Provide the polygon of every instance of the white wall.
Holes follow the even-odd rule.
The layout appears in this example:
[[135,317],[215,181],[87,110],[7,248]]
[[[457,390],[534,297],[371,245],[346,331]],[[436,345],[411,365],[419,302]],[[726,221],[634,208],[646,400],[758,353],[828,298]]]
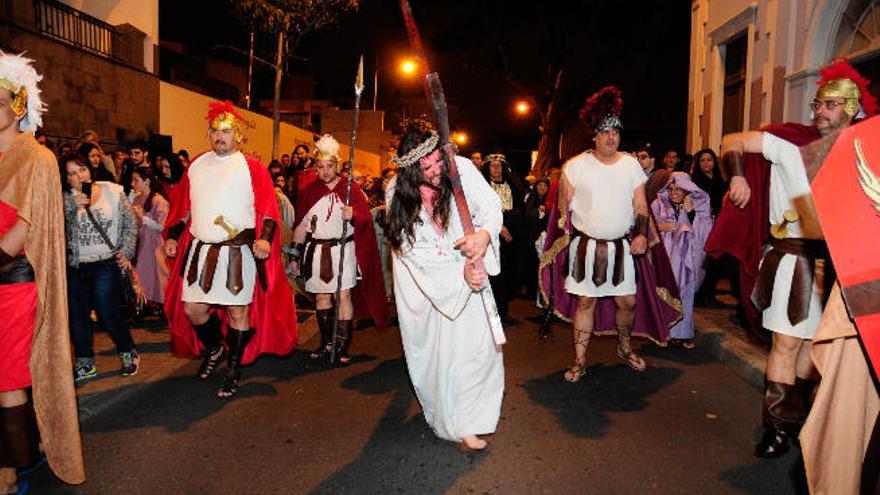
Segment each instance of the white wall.
[[[213,98],[164,82],[160,82],[160,118],[159,133],[172,136],[174,150],[186,149],[191,157],[208,149],[206,116],[209,103]],[[236,107],[237,111],[254,126],[242,132],[247,140],[239,147],[245,153],[256,157],[267,164],[271,160],[272,142],[272,119],[268,117]],[[314,135],[311,131],[281,122],[280,137],[280,154],[290,153],[297,144],[304,143],[313,149]],[[376,175],[380,169],[380,156],[356,148],[355,155],[356,170]],[[343,143],[340,149],[340,156],[347,157],[349,153],[349,146]]]
[[144,60],[145,69],[154,73],[154,45],[158,45],[159,37],[159,9],[158,0],[60,0],[65,4],[112,25],[116,25],[128,23],[145,33]]

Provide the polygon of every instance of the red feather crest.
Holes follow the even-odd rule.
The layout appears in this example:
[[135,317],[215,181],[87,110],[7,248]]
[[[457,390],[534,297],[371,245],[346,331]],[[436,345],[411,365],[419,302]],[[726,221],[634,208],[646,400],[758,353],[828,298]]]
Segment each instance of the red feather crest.
[[584,107],[580,110],[579,117],[590,127],[591,131],[595,131],[602,122],[609,116],[619,117],[623,108],[622,92],[614,86],[608,86],[601,89],[587,99]]
[[821,87],[828,82],[839,79],[849,79],[858,86],[861,96],[861,106],[867,116],[870,117],[877,114],[880,108],[876,98],[869,92],[868,87],[870,81],[861,75],[850,65],[846,59],[842,58],[835,59],[831,65],[820,70],[821,78],[817,85]]
[[244,124],[245,120],[235,109],[231,101],[227,100],[221,102],[216,100],[209,102],[209,108],[206,120],[210,122],[214,120],[219,115],[222,113],[228,113],[234,116],[236,120],[238,120]]

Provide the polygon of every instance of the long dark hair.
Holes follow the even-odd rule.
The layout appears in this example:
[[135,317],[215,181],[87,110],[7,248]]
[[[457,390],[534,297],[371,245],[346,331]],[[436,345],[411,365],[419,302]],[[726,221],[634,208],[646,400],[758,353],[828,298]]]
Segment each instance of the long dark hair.
[[[385,235],[393,249],[399,251],[404,240],[414,242],[414,226],[422,223],[419,215],[422,205],[421,195],[419,189],[424,183],[422,169],[418,162],[398,169],[394,194],[387,212],[385,227]],[[424,119],[414,119],[404,124],[404,132],[397,150],[397,155],[401,157],[431,137],[432,125]],[[433,202],[433,220],[445,230],[448,226],[451,209],[452,186],[444,166],[438,191]]]
[[[58,162],[61,184],[62,191],[66,192],[70,192],[71,188],[67,180],[67,171],[66,167],[69,162],[73,162],[82,167],[91,170],[86,160],[84,160],[78,153],[69,153],[62,156]],[[92,181],[95,181],[94,177],[92,177]]]
[[153,167],[145,166],[141,166],[133,170],[132,174],[138,174],[142,180],[148,180],[150,191],[145,201],[143,209],[145,213],[151,211],[154,196],[157,194],[164,197],[164,195],[161,190],[162,189],[162,185],[158,178],[158,175]]
[[724,180],[721,174],[719,164],[719,160],[715,152],[709,148],[705,148],[698,151],[694,156],[691,174],[692,177],[698,174],[704,176],[707,181],[711,179],[704,173],[700,167],[700,161],[703,154],[709,154],[713,161],[713,176],[711,181],[716,182],[723,182]]

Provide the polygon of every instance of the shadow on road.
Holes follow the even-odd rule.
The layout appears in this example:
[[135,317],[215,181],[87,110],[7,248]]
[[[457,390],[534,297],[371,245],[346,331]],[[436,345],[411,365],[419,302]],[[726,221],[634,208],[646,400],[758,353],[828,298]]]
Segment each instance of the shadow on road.
[[604,436],[611,422],[608,412],[632,412],[646,409],[648,405],[646,398],[654,394],[678,380],[683,375],[683,370],[664,367],[650,366],[645,373],[636,373],[623,364],[611,366],[597,364],[588,368],[587,373],[578,383],[569,383],[564,380],[562,370],[538,379],[528,381],[525,385],[526,392],[532,401],[554,413],[565,431],[578,438],[595,438]]
[[685,349],[679,345],[670,343],[665,349],[655,345],[645,344],[638,351],[643,357],[649,360],[649,366],[651,365],[650,358],[657,358],[666,360],[685,365],[694,366],[704,365],[718,362],[718,360],[707,352],[698,347],[693,349]]
[[745,493],[779,493],[808,494],[805,471],[802,457],[797,449],[793,449],[793,451],[778,459],[755,459],[752,464],[735,467],[724,472],[718,478],[735,489]]
[[[220,411],[233,401],[217,399],[216,394],[223,368],[208,381],[199,381],[194,375],[196,367],[194,359],[191,375],[188,369],[184,375],[173,376],[150,383],[129,385],[85,395],[81,398],[92,404],[118,400],[117,396],[125,397],[101,413],[99,421],[87,421],[81,426],[83,433],[108,432],[153,427],[163,428],[173,433],[187,430],[191,425]],[[259,380],[263,377],[271,377],[279,381],[287,381],[328,368],[308,365],[306,352],[296,351],[288,357],[264,356],[251,366],[243,368],[241,386],[235,401],[244,400],[250,397],[272,396],[277,395],[276,387],[271,383]],[[141,387],[136,393],[129,393],[128,387]]]
[[455,444],[437,438],[425,422],[421,414],[407,416],[415,401],[404,359],[385,360],[371,370],[351,377],[343,382],[343,388],[359,391],[367,395],[378,395],[393,394],[392,400],[358,458],[333,474],[311,492],[316,494],[345,492],[353,487],[361,487],[358,491],[364,493],[392,493],[396,492],[417,493],[442,493],[451,489],[463,475],[478,466],[486,455],[467,455],[460,452]]

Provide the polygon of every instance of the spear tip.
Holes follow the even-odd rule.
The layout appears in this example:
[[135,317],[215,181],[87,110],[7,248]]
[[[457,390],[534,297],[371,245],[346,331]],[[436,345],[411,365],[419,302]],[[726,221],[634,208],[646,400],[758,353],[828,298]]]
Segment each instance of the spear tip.
[[356,80],[355,87],[357,92],[362,91],[364,87],[363,66],[363,53],[360,57],[359,65]]

